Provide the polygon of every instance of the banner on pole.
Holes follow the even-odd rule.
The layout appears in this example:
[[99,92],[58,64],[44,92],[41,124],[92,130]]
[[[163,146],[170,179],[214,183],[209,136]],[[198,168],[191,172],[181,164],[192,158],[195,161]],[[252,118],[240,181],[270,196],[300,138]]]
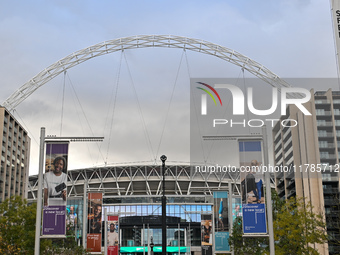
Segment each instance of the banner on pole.
[[42,227],[43,237],[65,237],[66,233],[66,220],[67,186],[67,170],[68,148],[68,142],[50,142],[46,144],[46,155],[44,181],[44,196],[43,219],[43,229]]
[[73,205],[68,204],[66,208],[66,215],[67,213],[66,220],[66,229],[71,231],[71,234],[74,234],[77,240],[82,236],[82,228],[85,226],[83,226],[81,218],[83,214],[83,211],[81,206],[79,206],[79,203],[75,202],[77,204],[71,204]]
[[101,243],[102,239],[101,235],[102,231],[102,193],[89,193],[88,196],[88,212],[87,245],[87,249],[92,252],[101,252]]
[[212,215],[210,214],[202,214],[201,217],[201,245],[202,255],[212,255]]
[[265,202],[263,186],[264,181],[262,169],[262,150],[261,141],[247,140],[239,141],[240,164],[241,182],[242,211],[243,223],[243,234],[267,234],[266,223]]
[[119,217],[117,216],[108,216],[107,226],[106,226],[108,230],[108,239],[107,237],[108,243],[108,255],[118,255],[119,245]]
[[228,206],[228,192],[226,191],[217,191],[213,193],[214,202],[215,234],[215,251],[219,251],[221,252],[227,251],[225,252],[230,251],[229,242],[228,244],[229,235]]
[[263,204],[247,204],[243,205],[243,233],[246,234],[266,234],[267,232],[266,216],[265,209],[265,205]]
[[242,202],[240,197],[235,197],[237,198],[232,198],[232,212],[233,224],[235,220],[238,217],[242,217]]

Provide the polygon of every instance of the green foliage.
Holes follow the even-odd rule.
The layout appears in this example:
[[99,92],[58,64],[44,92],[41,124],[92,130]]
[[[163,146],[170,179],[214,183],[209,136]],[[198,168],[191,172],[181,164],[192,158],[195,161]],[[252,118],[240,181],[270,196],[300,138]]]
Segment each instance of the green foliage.
[[[27,204],[26,200],[22,200],[21,196],[14,196],[0,203],[0,253],[3,254],[34,254],[35,229],[36,217],[36,204],[28,205]],[[46,246],[50,245],[51,241],[49,240],[45,240],[41,242],[41,246],[44,250]]]
[[264,253],[266,245],[268,242],[268,238],[243,238],[242,221],[242,217],[237,217],[234,222],[233,225],[233,230],[232,234],[229,239],[229,244],[234,250],[235,254],[256,255],[260,255]]
[[274,222],[277,218],[278,213],[281,211],[285,204],[285,200],[281,199],[280,198],[275,190],[272,189],[271,192],[272,204],[273,216],[273,220]]
[[76,255],[89,254],[82,246],[78,246],[76,241],[75,238],[75,234],[74,229],[69,226],[68,228],[67,226],[66,238],[64,239],[55,239],[51,245],[45,250],[43,254],[46,255]]
[[[36,208],[36,204],[27,205],[27,201],[22,199],[20,196],[14,196],[0,203],[0,254],[25,254],[29,255],[34,254],[35,238]],[[89,254],[81,247],[77,246],[72,230],[69,230],[67,238],[54,240],[48,239],[40,239],[40,250],[42,254],[51,255],[61,254],[65,255],[70,254]]]
[[304,203],[302,199],[290,198],[292,199],[287,200],[285,204],[276,216],[276,220],[274,222],[274,232],[275,240],[277,243],[275,248],[277,254],[307,254],[318,254],[317,250],[313,246],[307,244],[321,244],[327,242],[326,227],[322,216],[314,213],[310,204],[311,203]]
[[[273,217],[274,225],[275,253],[278,255],[289,255],[293,254],[300,255],[310,255],[319,254],[312,244],[321,244],[327,242],[326,227],[322,216],[314,213],[313,214],[312,207],[309,203],[304,203],[302,199],[297,199],[293,198],[285,201],[280,199],[274,190],[272,193]],[[268,238],[247,238],[242,236],[242,217],[237,217],[233,225],[233,231],[229,241],[230,246],[234,248],[235,254],[269,254]]]

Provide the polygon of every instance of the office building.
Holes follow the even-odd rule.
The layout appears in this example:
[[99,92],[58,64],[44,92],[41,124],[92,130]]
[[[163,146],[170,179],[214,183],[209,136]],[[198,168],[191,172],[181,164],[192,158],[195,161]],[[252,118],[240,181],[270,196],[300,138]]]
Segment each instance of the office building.
[[[330,238],[334,240],[339,240],[340,235],[339,220],[339,173],[340,137],[340,92],[330,90],[317,92],[311,91],[312,96],[310,101],[304,105],[312,115],[310,116],[304,115],[297,107],[290,105],[287,109],[287,115],[281,117],[281,121],[285,120],[282,126],[282,122],[278,122],[273,129],[273,137],[274,161],[276,166],[286,166],[288,171],[276,173],[276,186],[278,194],[281,198],[287,199],[293,196],[302,198],[311,203],[315,212],[320,213],[325,216],[327,227],[327,233]],[[339,254],[340,250],[331,240],[327,245],[317,245],[320,254]]]
[[0,107],[0,138],[2,141],[1,164],[0,179],[0,202],[11,196],[16,195],[22,196],[23,198],[27,198],[27,187],[29,172],[30,139],[28,136],[27,132],[20,124],[4,107]]

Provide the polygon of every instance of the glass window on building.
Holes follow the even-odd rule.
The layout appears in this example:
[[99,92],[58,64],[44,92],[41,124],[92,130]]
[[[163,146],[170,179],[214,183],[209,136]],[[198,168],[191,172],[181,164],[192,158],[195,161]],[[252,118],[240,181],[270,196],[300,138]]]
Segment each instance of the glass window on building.
[[316,109],[316,114],[319,115],[325,115],[325,110],[323,109]]
[[324,159],[328,159],[329,157],[329,153],[327,152],[320,152],[320,158]]
[[340,115],[340,109],[334,109],[334,115]]
[[319,147],[322,148],[327,148],[328,146],[328,142],[326,141],[319,141]]
[[[160,204],[138,204],[134,205],[126,204],[127,205],[113,206],[107,206],[110,212],[120,210],[119,219],[119,226],[121,237],[121,248],[125,249],[124,254],[129,250],[133,251],[142,246],[147,246],[152,236],[153,239],[154,247],[162,245],[161,212],[162,209]],[[175,247],[182,246],[201,246],[201,233],[200,229],[201,225],[201,213],[205,210],[211,211],[211,205],[189,205],[167,204],[167,246],[171,246]],[[121,212],[127,212],[125,214]]]
[[321,137],[326,137],[327,135],[327,131],[325,130],[318,130],[318,136]]
[[326,124],[326,120],[317,120],[317,125],[320,126],[325,126]]

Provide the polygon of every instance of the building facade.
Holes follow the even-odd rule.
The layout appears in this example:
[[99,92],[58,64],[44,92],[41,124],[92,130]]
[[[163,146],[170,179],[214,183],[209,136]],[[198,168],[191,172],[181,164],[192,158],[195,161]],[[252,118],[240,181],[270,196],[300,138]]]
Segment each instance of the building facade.
[[339,213],[339,169],[340,147],[340,91],[334,91],[330,90],[318,92],[311,91],[312,96],[310,101],[303,105],[309,110],[312,115],[310,116],[303,115],[301,111],[294,106],[290,105],[287,109],[287,115],[281,117],[281,121],[286,120],[284,125],[278,122],[273,129],[273,137],[274,161],[276,166],[286,166],[289,171],[276,173],[276,187],[278,194],[281,198],[287,199],[293,196],[301,197],[310,202],[316,212],[324,215],[327,225],[327,233],[331,240],[325,245],[317,245],[321,254],[339,254],[340,250],[337,244],[340,236]]
[[30,139],[26,131],[20,124],[4,107],[0,107],[0,138],[2,141],[1,164],[0,179],[0,202],[11,196],[16,195],[22,196],[23,198],[27,198],[27,187],[29,172],[30,141]]
[[[81,244],[83,238],[84,218],[83,206],[85,185],[88,192],[103,192],[102,212],[106,209],[108,214],[119,215],[120,252],[138,255],[143,253],[142,247],[148,247],[152,236],[155,247],[160,247],[162,243],[162,228],[161,224],[162,208],[161,204],[162,192],[162,168],[157,165],[128,165],[124,166],[110,166],[71,170],[68,171],[67,191],[68,195],[67,208],[73,207],[78,217],[77,234]],[[241,203],[239,176],[233,176],[226,173],[207,173],[197,172],[191,165],[166,165],[165,178],[165,194],[167,198],[167,250],[175,254],[179,247],[182,254],[201,255],[201,221],[205,215],[214,215],[214,202],[213,193],[218,190],[226,191],[232,188],[233,198],[233,204]],[[34,201],[37,197],[38,175],[31,175],[29,179],[28,200]],[[230,209],[228,203],[223,206],[225,215]],[[226,215],[224,228],[229,230],[228,219]],[[239,216],[239,212],[235,208],[235,215]],[[104,246],[104,238],[102,234],[102,246]],[[218,223],[218,217],[214,220]],[[102,233],[104,228],[103,222]]]

